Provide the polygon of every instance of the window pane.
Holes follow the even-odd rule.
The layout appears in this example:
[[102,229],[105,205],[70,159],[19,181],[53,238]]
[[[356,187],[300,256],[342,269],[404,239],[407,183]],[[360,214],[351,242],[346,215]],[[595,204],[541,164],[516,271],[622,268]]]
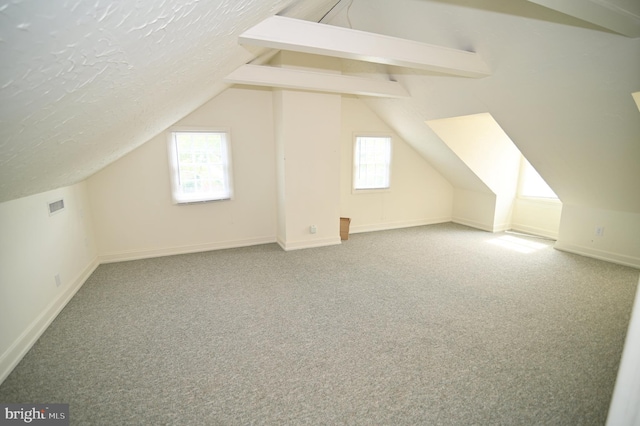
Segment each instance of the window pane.
[[224,199],[230,198],[229,158],[226,133],[220,132],[174,132],[173,137],[174,150],[177,164],[175,164],[176,172],[174,187],[174,199],[179,202],[202,201]]
[[528,161],[524,158],[521,173],[521,196],[528,197],[558,199],[557,195],[553,191],[539,174]]
[[355,159],[354,184],[354,189],[383,189],[389,187],[390,164],[391,148],[391,139],[388,137],[362,137],[358,136],[356,140],[354,159]]

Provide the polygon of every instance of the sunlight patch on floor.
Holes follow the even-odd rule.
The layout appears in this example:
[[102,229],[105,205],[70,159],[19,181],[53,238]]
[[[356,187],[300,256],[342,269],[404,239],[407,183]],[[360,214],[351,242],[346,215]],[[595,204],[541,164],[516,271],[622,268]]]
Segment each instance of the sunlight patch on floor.
[[522,253],[528,254],[547,247],[547,245],[542,243],[531,241],[526,239],[513,236],[509,235],[504,235],[488,241],[490,243],[505,248]]

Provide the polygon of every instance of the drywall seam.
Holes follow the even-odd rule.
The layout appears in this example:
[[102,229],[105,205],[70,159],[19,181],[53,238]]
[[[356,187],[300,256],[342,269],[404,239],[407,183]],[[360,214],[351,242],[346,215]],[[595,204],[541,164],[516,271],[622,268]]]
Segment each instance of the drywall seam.
[[386,222],[364,225],[354,226],[350,226],[350,234],[371,232],[380,231],[403,228],[422,226],[451,222],[451,217],[442,217],[438,218],[430,218],[417,220]]
[[52,322],[78,291],[99,265],[98,258],[94,258],[86,268],[67,286],[66,290],[53,300],[49,304],[42,312],[22,333],[6,351],[0,357],[0,384],[4,381],[36,342],[47,329]]
[[276,236],[265,236],[256,238],[233,240],[203,244],[169,247],[157,249],[139,250],[124,251],[100,255],[99,258],[101,264],[143,259],[201,252],[249,246],[272,243],[276,242]]
[[554,246],[556,249],[567,252],[593,258],[640,269],[640,258],[626,255],[592,248],[583,246],[565,243],[558,241]]

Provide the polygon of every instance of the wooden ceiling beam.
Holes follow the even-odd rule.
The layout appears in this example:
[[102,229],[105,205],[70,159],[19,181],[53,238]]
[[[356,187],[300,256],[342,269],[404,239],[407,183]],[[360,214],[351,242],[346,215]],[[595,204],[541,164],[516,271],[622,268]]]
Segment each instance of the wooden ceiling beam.
[[238,41],[242,44],[260,46],[269,48],[315,54],[432,71],[460,76],[480,78],[490,75],[490,70],[477,53],[466,51],[356,30],[279,16],[272,16],[241,34]]
[[409,97],[408,92],[397,82],[385,80],[377,80],[338,74],[277,67],[254,65],[244,65],[228,75],[225,79],[227,83],[252,85],[325,92],[392,98]]

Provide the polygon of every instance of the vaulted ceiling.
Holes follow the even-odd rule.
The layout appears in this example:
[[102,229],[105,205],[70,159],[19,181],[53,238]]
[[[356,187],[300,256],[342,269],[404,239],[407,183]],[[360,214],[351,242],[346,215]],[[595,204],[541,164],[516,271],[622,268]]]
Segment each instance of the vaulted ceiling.
[[[487,64],[492,75],[481,78],[460,77],[390,65],[374,65],[344,59],[344,73],[372,78],[398,81],[411,95],[401,99],[363,97],[363,101],[457,187],[486,192],[488,188],[427,125],[426,121],[488,112],[566,203],[640,213],[640,115],[631,93],[640,91],[640,40],[602,27],[568,15],[525,0],[233,0],[102,2],[42,2],[18,0],[0,6],[0,201],[4,201],[81,181],[116,159],[136,148],[228,87],[224,77],[266,52],[267,48],[238,45],[238,35],[274,14],[335,25],[478,53]],[[640,17],[629,0],[604,0],[595,3],[615,5],[633,25]]]
[[98,0],[93,1],[69,0],[53,1],[15,0],[0,2],[0,202],[79,182],[142,144],[203,104],[226,87],[222,80],[231,71],[262,53],[265,49],[248,49],[238,44],[238,34],[275,13],[318,22],[338,0],[191,0],[169,1],[145,0],[126,1]]
[[[476,52],[489,64],[492,76],[476,79],[455,77],[387,66],[383,71],[406,88],[412,96],[406,99],[365,99],[366,103],[457,187],[483,192],[482,184],[436,134],[425,125],[425,121],[488,112],[551,186],[564,203],[607,209],[640,213],[640,116],[631,95],[640,85],[640,38],[631,38],[524,0],[501,1],[491,0],[397,0],[356,0],[348,12],[332,23],[374,32]],[[360,64],[352,62],[350,71],[362,75],[373,72]]]

